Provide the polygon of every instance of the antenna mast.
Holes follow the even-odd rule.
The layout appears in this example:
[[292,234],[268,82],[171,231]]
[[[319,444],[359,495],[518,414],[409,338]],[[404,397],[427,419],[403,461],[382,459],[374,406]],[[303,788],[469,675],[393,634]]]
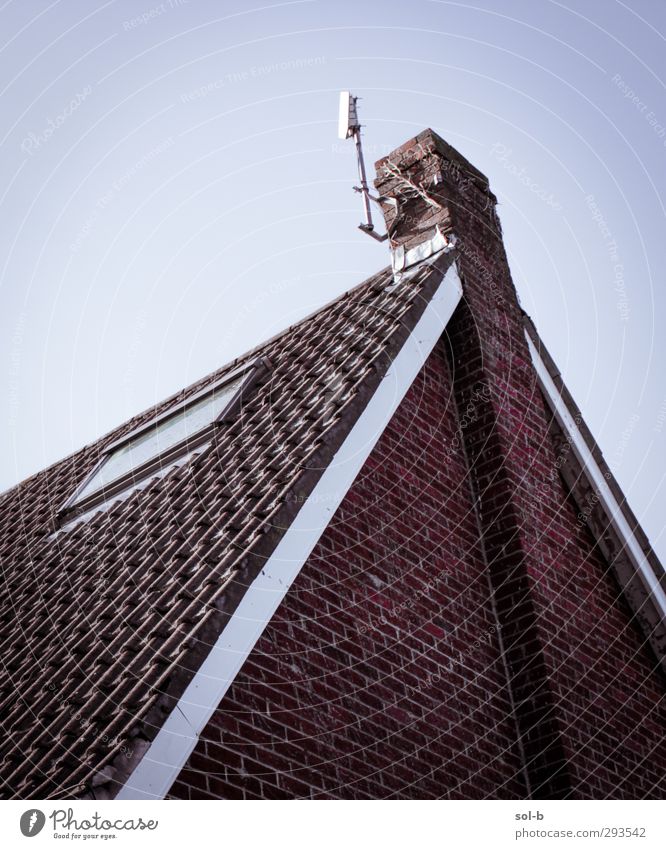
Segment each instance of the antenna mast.
[[371,213],[370,200],[377,201],[369,192],[362,148],[361,135],[361,124],[359,123],[356,104],[358,99],[348,91],[342,91],[340,95],[339,118],[339,130],[338,135],[342,139],[354,138],[356,150],[360,187],[354,187],[355,191],[362,194],[365,218],[365,222],[359,225],[359,229],[381,242],[388,238],[387,234],[381,235],[375,232]]

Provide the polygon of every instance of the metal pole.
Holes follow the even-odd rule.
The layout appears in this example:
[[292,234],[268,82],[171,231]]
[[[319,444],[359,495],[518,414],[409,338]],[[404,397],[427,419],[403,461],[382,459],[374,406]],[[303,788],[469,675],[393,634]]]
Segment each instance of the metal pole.
[[354,130],[354,137],[356,146],[358,165],[359,177],[361,185],[366,222],[364,228],[373,231],[374,227],[372,220],[370,203],[368,193],[369,192],[366,175],[361,142],[361,132],[360,126]]

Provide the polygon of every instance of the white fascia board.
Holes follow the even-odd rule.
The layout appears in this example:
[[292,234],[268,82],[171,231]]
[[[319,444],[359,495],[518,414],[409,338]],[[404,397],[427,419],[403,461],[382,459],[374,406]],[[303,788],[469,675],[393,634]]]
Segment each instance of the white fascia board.
[[261,572],[249,587],[214,646],[148,749],[116,797],[121,800],[156,799],[164,798],[191,754],[202,732],[298,574],[440,337],[461,298],[462,288],[454,262],[447,271],[417,324],[399,352],[368,403]]
[[608,518],[617,532],[662,617],[666,618],[666,595],[608,484],[605,476],[593,455],[559,391],[529,334],[525,333],[533,363],[542,386],[557,418],[566,433],[583,469],[596,492]]

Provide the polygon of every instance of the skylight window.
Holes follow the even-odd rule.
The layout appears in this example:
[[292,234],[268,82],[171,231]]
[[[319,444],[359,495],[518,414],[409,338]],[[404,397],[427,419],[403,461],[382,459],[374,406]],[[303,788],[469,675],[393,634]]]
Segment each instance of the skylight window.
[[207,388],[179,406],[157,417],[151,422],[109,446],[97,467],[62,509],[66,515],[78,515],[114,496],[133,488],[146,479],[176,464],[211,437],[215,424],[237,399],[249,371],[245,368],[242,375],[232,376],[216,386]]

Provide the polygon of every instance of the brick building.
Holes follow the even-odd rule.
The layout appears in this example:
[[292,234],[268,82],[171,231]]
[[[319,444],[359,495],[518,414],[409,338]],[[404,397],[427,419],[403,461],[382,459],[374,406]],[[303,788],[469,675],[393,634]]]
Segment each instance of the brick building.
[[665,575],[530,320],[518,306],[487,178],[429,129],[378,162],[376,184],[390,236],[392,265],[272,340],[0,497],[2,583],[2,795],[6,798],[661,798],[666,790]]

